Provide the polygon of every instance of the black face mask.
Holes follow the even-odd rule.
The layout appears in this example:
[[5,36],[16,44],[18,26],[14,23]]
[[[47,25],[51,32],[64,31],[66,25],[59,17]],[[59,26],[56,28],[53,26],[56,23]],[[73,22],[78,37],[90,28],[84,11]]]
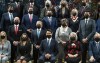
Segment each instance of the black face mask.
[[63,7],[67,6],[65,4],[61,4],[62,8]]
[[85,19],[89,18],[89,16],[87,13],[85,16],[84,14],[84,18],[87,18]]
[[74,37],[70,37],[70,40],[73,41],[77,38]]
[[41,28],[41,25],[39,25],[35,26],[39,29]]
[[51,38],[51,35],[47,35],[47,38]]
[[17,25],[20,23],[17,21],[15,21],[14,24]]
[[71,14],[74,16],[76,16],[76,13]]
[[31,3],[33,3],[33,0],[30,0]]
[[5,36],[1,36],[1,39],[5,39]]
[[13,10],[8,11],[11,13],[13,13]]
[[100,40],[100,38],[99,39],[98,37],[93,39],[97,42],[99,42]]
[[27,37],[25,37],[21,39],[23,40],[21,41],[26,41],[27,39]]
[[19,2],[19,0],[16,0],[16,2]]
[[63,23],[62,26],[65,27],[67,26],[66,23]]
[[46,7],[50,7],[50,5],[48,4],[46,4]]
[[50,13],[49,12],[48,17],[51,17],[53,15]]
[[33,14],[33,11],[29,11],[29,14]]
[[86,6],[86,3],[84,2],[83,1],[82,6]]

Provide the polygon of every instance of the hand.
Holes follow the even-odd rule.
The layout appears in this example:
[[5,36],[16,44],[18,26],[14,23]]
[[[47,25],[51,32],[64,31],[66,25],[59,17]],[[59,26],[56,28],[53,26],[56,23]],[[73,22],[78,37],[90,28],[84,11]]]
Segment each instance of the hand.
[[78,55],[79,54],[75,54],[74,57],[77,57]]
[[39,49],[41,47],[38,45],[36,45],[36,48]]
[[87,43],[87,38],[83,39],[82,40],[83,43]]
[[21,56],[20,59],[24,59],[24,56]]
[[7,55],[1,55],[1,57],[5,57]]
[[64,45],[66,45],[66,42],[64,41],[61,43]]
[[32,31],[32,29],[27,29],[27,30],[30,34]]
[[75,56],[71,54],[69,54],[67,55],[71,58],[74,58]]
[[18,44],[18,41],[14,41],[13,44],[15,46],[19,45]]
[[94,62],[95,60],[95,59],[92,55],[89,60],[90,62]]
[[48,59],[52,56],[49,54],[47,54],[45,55],[46,59]]

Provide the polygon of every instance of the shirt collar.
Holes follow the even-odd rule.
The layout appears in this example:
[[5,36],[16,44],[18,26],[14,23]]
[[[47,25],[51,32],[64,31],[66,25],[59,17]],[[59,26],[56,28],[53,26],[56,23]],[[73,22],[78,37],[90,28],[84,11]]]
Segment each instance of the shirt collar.
[[91,19],[89,18],[84,20],[87,21],[85,20],[89,21]]
[[46,39],[51,41],[52,38],[48,38]]
[[36,29],[41,31],[41,27],[39,30],[38,28]]
[[14,26],[19,26],[19,24],[17,25],[14,24]]

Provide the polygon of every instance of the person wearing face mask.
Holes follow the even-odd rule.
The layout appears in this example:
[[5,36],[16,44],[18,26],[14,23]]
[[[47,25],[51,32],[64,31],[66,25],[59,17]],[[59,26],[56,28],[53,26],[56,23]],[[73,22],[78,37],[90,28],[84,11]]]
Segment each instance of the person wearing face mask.
[[0,63],[7,63],[7,60],[8,62],[11,57],[11,45],[10,41],[7,40],[7,37],[6,32],[2,31],[0,33]]
[[76,40],[78,39],[76,32],[75,34],[75,32],[71,32],[70,36],[69,37],[70,40],[68,42],[65,49],[66,49],[65,52],[66,56],[65,59],[66,57],[66,62],[69,63],[79,63],[81,59],[81,49],[80,42]]
[[70,10],[69,12],[67,1],[63,0],[61,0],[59,8],[57,11],[58,24],[58,26],[61,26],[60,21],[61,19],[66,18],[70,18]]
[[53,36],[51,37],[55,38],[55,33],[58,26],[57,19],[51,15],[53,15],[53,14],[51,10],[49,11],[47,11],[46,15],[47,16],[43,18],[43,25],[44,23],[43,28],[45,29],[49,29],[53,30]]
[[28,63],[31,59],[31,54],[30,56],[31,50],[31,42],[27,34],[25,33],[23,33],[20,38],[20,42],[19,40],[20,44],[19,42],[17,53],[16,51],[17,57],[17,63]]
[[31,34],[32,30],[36,29],[36,26],[35,25],[39,18],[35,15],[33,13],[33,8],[31,7],[29,7],[28,12],[28,14],[24,15],[22,19],[22,24],[25,28],[25,30],[26,30],[29,37],[31,37]]
[[42,40],[40,48],[40,56],[38,62],[38,63],[42,63],[46,62],[55,63],[57,52],[58,54],[58,44],[55,39],[52,39],[52,32],[49,28],[46,32],[46,36],[47,38],[43,40]]
[[55,9],[50,0],[46,0],[45,2],[45,6],[41,11],[40,15],[40,19],[42,19],[47,16],[47,11],[51,10],[52,12],[52,16],[55,17],[56,17],[56,14]]
[[100,34],[96,32],[94,36],[94,40],[92,41],[90,41],[89,46],[89,52],[88,52],[90,60],[89,58],[89,62],[92,63],[100,63]]
[[78,30],[81,43],[82,43],[82,63],[86,63],[87,55],[87,53],[89,41],[93,40],[93,37],[96,31],[96,27],[95,20],[91,19],[90,16],[90,11],[88,10],[86,11],[85,11],[84,15],[84,19],[80,21],[79,28],[79,30]]
[[16,58],[16,54],[15,53],[17,49],[18,44],[20,40],[20,36],[23,35],[21,34],[25,32],[25,28],[21,25],[20,24],[19,25],[20,21],[19,17],[15,17],[14,20],[14,24],[9,27],[8,34],[8,38],[11,42],[12,50],[11,54],[12,52],[11,57],[12,55],[11,59],[12,63],[13,63],[14,59]]
[[31,39],[33,44],[33,52],[34,50],[33,55],[34,63],[37,63],[37,60],[39,56],[40,50],[39,52],[41,41],[46,38],[45,34],[46,36],[46,32],[43,28],[42,29],[43,25],[42,21],[38,20],[40,21],[37,21],[36,25],[37,29],[33,30],[31,35]]
[[73,32],[77,32],[79,27],[79,24],[80,20],[78,16],[78,10],[76,9],[72,9],[71,13],[71,17],[69,19],[69,26],[72,30]]
[[18,16],[14,13],[13,12],[13,7],[9,5],[8,8],[8,12],[7,12],[2,15],[1,22],[1,30],[2,30],[8,33],[9,26],[13,24],[13,21],[14,17]]
[[69,40],[69,36],[72,31],[68,26],[68,21],[65,17],[65,19],[62,19],[61,22],[61,27],[58,27],[55,34],[55,38],[59,45],[58,44],[59,48],[58,58],[60,61],[58,62],[60,62],[65,59],[65,55],[64,50],[65,46]]

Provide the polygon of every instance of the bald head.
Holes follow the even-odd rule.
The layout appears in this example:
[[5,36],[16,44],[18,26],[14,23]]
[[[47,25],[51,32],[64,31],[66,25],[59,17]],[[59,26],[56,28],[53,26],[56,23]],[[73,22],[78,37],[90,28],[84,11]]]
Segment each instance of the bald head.
[[100,40],[100,34],[98,33],[97,32],[94,36],[94,40],[97,42],[99,42]]
[[16,24],[16,25],[20,23],[20,18],[19,17],[15,17],[14,20],[14,24]]

